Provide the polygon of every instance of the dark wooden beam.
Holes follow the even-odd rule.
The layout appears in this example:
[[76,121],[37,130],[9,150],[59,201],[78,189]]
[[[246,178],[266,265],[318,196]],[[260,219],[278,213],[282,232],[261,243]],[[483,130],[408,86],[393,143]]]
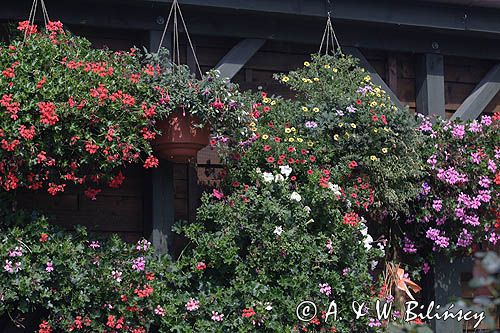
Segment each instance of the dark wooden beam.
[[477,119],[479,116],[493,99],[500,90],[500,62],[494,66],[480,82],[452,116],[451,120],[459,118],[464,120]]
[[[145,228],[145,234],[152,243],[157,253],[161,254],[165,254],[169,252],[169,248],[172,238],[172,227],[175,221],[174,200],[173,165],[172,163],[164,160],[160,160],[160,166],[152,171],[150,179],[150,184],[151,192],[149,196],[151,199],[150,203],[151,207],[150,221],[147,221]],[[160,43],[162,31],[149,31],[149,49],[156,52]],[[167,33],[161,45],[171,50],[172,42],[171,35]]]
[[219,62],[215,67],[216,69],[220,71],[221,77],[225,77],[231,79],[235,76],[260,48],[264,45],[265,41],[264,39],[244,39],[234,46]]
[[445,120],[445,101],[444,78],[444,69],[443,56],[435,54],[422,54],[418,60],[416,75],[416,87],[417,91],[416,106],[416,111],[424,115],[433,117],[438,116]]
[[402,103],[399,100],[396,95],[392,90],[385,82],[371,65],[361,52],[359,49],[350,47],[343,47],[342,50],[343,52],[351,55],[354,57],[359,59],[359,63],[361,67],[365,68],[370,74],[372,78],[372,82],[377,85],[381,87],[390,97],[394,104],[399,108],[403,109],[404,107]]
[[[377,1],[369,0],[336,0],[333,5],[334,21],[342,20],[411,27],[416,28],[427,28],[456,31],[465,31],[473,33],[485,33],[500,34],[500,10],[496,9],[464,6],[416,1],[382,0]],[[297,16],[325,17],[329,8],[327,2],[323,0],[294,0],[288,1],[254,0],[239,1],[229,0],[180,0],[181,5],[189,5],[203,7],[242,11],[261,12],[272,14],[281,14]],[[169,0],[152,0],[152,2],[172,2]]]
[[[335,18],[334,23],[341,45],[361,48],[416,53],[429,53],[487,59],[500,60],[500,36],[495,34],[465,34],[457,30],[420,29],[409,25],[374,24],[367,21],[357,21]],[[319,44],[324,27],[324,20],[321,16],[287,15],[270,15],[274,12],[242,10],[236,11],[230,7],[200,6],[183,6],[183,10],[191,35],[196,36],[215,36],[262,39],[309,44]],[[60,20],[71,28],[73,26],[82,26],[111,29],[148,31],[153,30],[161,30],[168,12],[168,3],[144,1],[117,1],[73,0],[70,5],[60,0],[51,0],[48,9],[51,18]],[[4,5],[0,13],[0,20],[9,21],[25,20],[31,5],[31,0],[20,0]],[[362,7],[356,7],[353,12],[368,11]],[[282,6],[289,6],[288,2],[275,2]],[[246,6],[244,2],[229,1],[233,4],[237,3]],[[304,3],[302,8],[308,8],[308,4]],[[432,14],[432,10],[426,11]],[[95,10],[98,5],[99,11]]]

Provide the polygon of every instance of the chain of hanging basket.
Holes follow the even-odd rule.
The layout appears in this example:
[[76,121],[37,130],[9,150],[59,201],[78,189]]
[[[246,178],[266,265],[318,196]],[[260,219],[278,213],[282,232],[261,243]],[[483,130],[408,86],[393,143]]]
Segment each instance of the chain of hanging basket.
[[[36,19],[36,14],[38,7],[39,1],[41,6],[44,23],[46,26],[50,21],[44,0],[33,0],[32,6],[31,7],[29,16],[28,21],[29,25],[34,25],[35,17]],[[28,35],[28,31],[27,29],[24,33],[24,39],[25,41]]]
[[172,62],[175,64],[180,65],[180,58],[179,35],[179,29],[178,25],[179,17],[183,27],[191,50],[195,61],[196,65],[201,77],[203,77],[203,74],[201,70],[192,41],[190,36],[183,16],[179,5],[178,0],[173,0],[172,4],[160,41],[158,48],[158,53],[159,53],[168,29],[169,23],[172,18],[173,24],[173,32],[172,55]]
[[327,0],[327,7],[328,5],[327,14],[327,19],[325,28],[319,49],[318,54],[322,53],[323,46],[325,46],[325,56],[330,52],[334,55],[336,54],[335,49],[337,46],[339,53],[342,53],[341,47],[339,42],[334,31],[331,18],[332,5],[330,0]]

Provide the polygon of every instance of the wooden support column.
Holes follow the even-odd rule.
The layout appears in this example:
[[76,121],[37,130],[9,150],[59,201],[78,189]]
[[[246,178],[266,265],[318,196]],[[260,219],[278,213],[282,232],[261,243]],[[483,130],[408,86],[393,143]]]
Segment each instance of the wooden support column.
[[[461,274],[464,272],[472,272],[472,257],[457,258],[451,262],[449,257],[442,255],[436,258],[436,263],[434,269],[434,281],[435,305],[441,305],[441,311],[447,310],[448,308],[447,304],[456,302],[456,301],[461,295]],[[433,320],[432,323],[433,330],[438,333],[443,332],[463,332],[463,322],[459,322],[456,320],[450,319],[448,320]],[[449,312],[456,313],[460,308],[456,307]]]
[[[150,205],[151,211],[149,221],[145,221],[145,235],[152,243],[158,254],[167,254],[171,245],[171,229],[175,221],[174,200],[173,167],[171,162],[164,160],[160,160],[160,164],[158,168],[152,170],[150,181],[150,202],[145,203]],[[162,31],[149,31],[149,48],[151,52],[156,52],[161,39]],[[171,50],[171,44],[172,42],[171,35],[167,34],[164,39],[163,45]]]
[[395,93],[385,82],[371,65],[358,48],[352,47],[343,47],[342,50],[346,53],[351,55],[354,57],[359,59],[359,63],[361,67],[365,68],[365,70],[369,72],[372,78],[372,82],[376,85],[380,86],[389,96],[394,104],[399,108],[404,109],[404,107],[397,97]]
[[265,41],[264,39],[244,39],[232,48],[219,62],[215,67],[216,69],[220,71],[222,77],[226,77],[232,79],[254,54],[264,45]]
[[445,101],[444,78],[444,71],[443,56],[438,54],[423,54],[418,61],[416,76],[416,87],[417,91],[416,106],[416,111],[424,115],[433,117],[438,116],[445,120]]
[[463,120],[467,120],[476,119],[485,109],[500,90],[500,62],[494,66],[480,82],[469,96],[465,100],[450,119],[455,119],[459,118]]

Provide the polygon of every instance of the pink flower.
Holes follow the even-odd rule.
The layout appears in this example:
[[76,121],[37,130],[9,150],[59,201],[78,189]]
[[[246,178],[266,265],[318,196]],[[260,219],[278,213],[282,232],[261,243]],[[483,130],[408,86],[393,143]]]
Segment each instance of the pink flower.
[[92,241],[90,245],[89,246],[90,248],[95,249],[100,248],[100,246],[99,241]]
[[428,263],[426,262],[425,261],[422,267],[422,272],[423,270],[424,274],[428,274],[429,270],[430,272],[430,267]]
[[54,271],[53,264],[52,262],[48,262],[47,261],[45,270],[49,273],[53,271]]
[[121,282],[122,280],[122,273],[121,271],[117,271],[113,270],[111,273],[112,278],[116,280],[117,282]]
[[185,308],[186,306],[187,311],[191,312],[196,310],[199,309],[199,301],[192,298],[190,298],[186,304]]
[[196,268],[201,271],[205,270],[207,266],[206,265],[204,262],[198,262]]
[[138,272],[146,270],[145,269],[145,261],[144,257],[140,257],[138,258],[133,260],[133,263],[132,268]]
[[214,311],[212,311],[212,316],[211,318],[213,321],[220,322],[223,320],[224,314],[219,314],[218,312]]
[[159,305],[158,304],[154,311],[156,315],[158,315],[162,317],[165,316],[165,310]]
[[322,293],[326,295],[327,296],[331,295],[331,286],[327,283],[322,283],[324,284],[319,284],[320,289],[320,293]]
[[213,189],[213,196],[219,200],[221,200],[223,197],[224,196],[222,192],[218,191],[217,189]]
[[437,212],[441,211],[442,207],[442,200],[436,199],[435,201],[434,199],[432,206],[436,212]]

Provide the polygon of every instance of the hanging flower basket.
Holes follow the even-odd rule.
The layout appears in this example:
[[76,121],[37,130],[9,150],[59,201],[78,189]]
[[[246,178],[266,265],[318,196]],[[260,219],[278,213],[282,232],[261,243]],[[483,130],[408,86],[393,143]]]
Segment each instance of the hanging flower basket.
[[153,145],[158,156],[165,159],[178,163],[186,163],[196,157],[197,152],[209,144],[209,138],[210,130],[208,124],[200,128],[200,119],[179,109],[177,109],[169,115],[167,119],[161,120],[157,122],[157,127],[163,134],[157,137]]

